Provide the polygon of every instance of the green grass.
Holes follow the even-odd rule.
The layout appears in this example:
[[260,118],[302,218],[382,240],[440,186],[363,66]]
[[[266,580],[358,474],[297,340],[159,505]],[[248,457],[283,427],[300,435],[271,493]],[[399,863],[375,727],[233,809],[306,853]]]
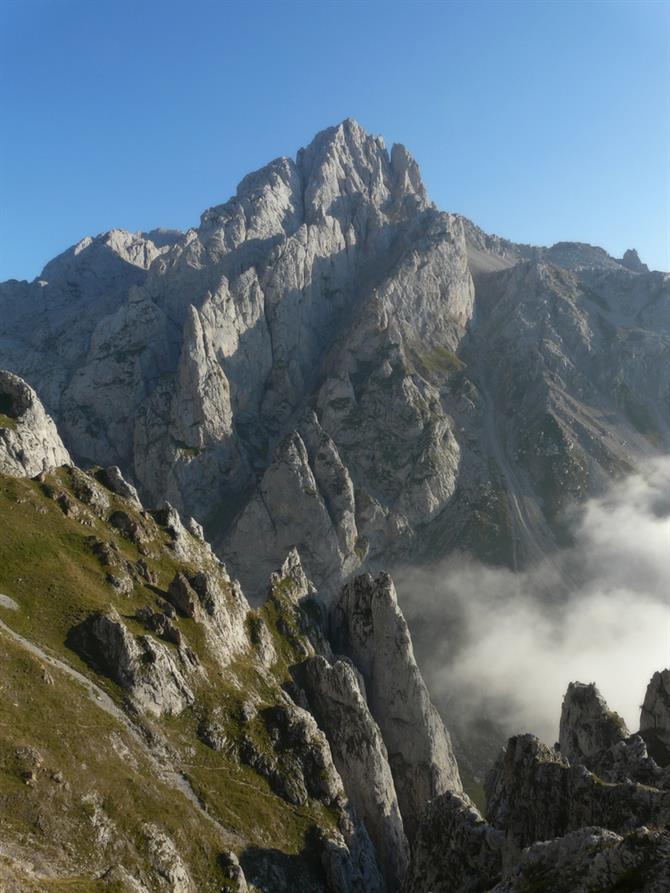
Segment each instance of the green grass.
[[[271,848],[292,856],[303,851],[313,825],[332,829],[336,817],[315,799],[297,808],[272,791],[266,779],[238,760],[234,746],[244,733],[252,737],[256,746],[277,758],[259,712],[280,702],[280,685],[291,679],[291,665],[304,658],[307,645],[292,598],[292,580],[279,581],[266,604],[255,613],[267,624],[279,659],[270,674],[259,665],[251,648],[225,667],[212,650],[204,625],[182,617],[175,620],[202,668],[191,680],[196,702],[180,716],[138,721],[147,735],[165,741],[173,768],[187,776],[206,810],[224,826],[225,832],[206,820],[184,796],[162,783],[144,750],[120,721],[101,711],[82,686],[57,669],[49,669],[47,682],[40,662],[0,632],[0,811],[3,821],[3,839],[25,842],[31,860],[53,866],[54,878],[44,879],[41,890],[112,890],[91,879],[111,864],[122,862],[129,870],[146,864],[147,852],[141,824],[151,821],[164,829],[176,844],[202,892],[224,890],[226,882],[217,861],[221,849]],[[156,590],[138,583],[128,597],[116,593],[105,579],[108,572],[91,550],[90,537],[113,543],[128,562],[143,557],[157,577],[156,589],[165,591],[177,570],[193,571],[166,551],[167,533],[110,493],[110,512],[121,508],[147,529],[150,555],[142,556],[135,545],[78,502],[84,522],[67,517],[46,491],[65,491],[74,499],[67,469],[49,475],[44,486],[35,481],[0,476],[0,517],[4,531],[0,541],[0,591],[18,602],[18,611],[0,607],[0,618],[16,631],[93,680],[121,706],[125,695],[109,678],[98,675],[64,644],[71,628],[92,613],[114,606],[134,634],[147,634],[134,617],[141,605],[156,605]],[[198,724],[217,707],[232,747],[217,753],[198,740]],[[25,745],[39,750],[45,769],[38,772],[34,788],[25,784],[15,752]],[[93,792],[113,828],[114,852],[99,843],[92,821],[97,813],[92,800],[84,799]],[[241,719],[241,704],[252,692],[258,701],[259,715],[245,724]],[[54,782],[50,774],[62,773],[64,784]]]
[[419,373],[427,377],[449,375],[459,371],[464,368],[465,364],[453,351],[441,345],[437,345],[425,348],[420,345],[414,345],[410,351],[411,358]]
[[[55,868],[63,861],[63,851],[69,852],[68,862],[83,875],[96,875],[114,861],[123,861],[129,870],[142,865],[146,843],[141,826],[147,821],[161,826],[170,835],[201,878],[208,880],[201,889],[215,890],[218,879],[217,855],[227,842],[226,836],[200,817],[188,800],[161,781],[142,747],[120,722],[107,714],[92,701],[83,686],[51,667],[46,678],[40,662],[3,635],[0,662],[3,695],[0,701],[0,801],[3,818],[3,838],[25,842],[31,862],[36,855]],[[32,786],[27,785],[21,775],[25,762],[17,755],[25,747],[39,752],[41,762]],[[92,819],[98,812],[116,833],[108,848],[101,844]],[[80,889],[97,889],[82,879]],[[66,888],[76,882],[69,879],[58,882]],[[60,889],[53,881],[48,888]]]
[[10,429],[14,430],[17,426],[17,420],[5,414],[0,412],[0,428]]
[[461,770],[461,778],[464,790],[480,811],[484,816],[486,813],[486,800],[485,791],[483,783],[476,781]]

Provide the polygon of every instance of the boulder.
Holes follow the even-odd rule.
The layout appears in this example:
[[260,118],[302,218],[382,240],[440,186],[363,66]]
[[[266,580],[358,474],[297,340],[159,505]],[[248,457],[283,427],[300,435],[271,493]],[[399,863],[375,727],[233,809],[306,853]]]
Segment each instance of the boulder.
[[115,609],[111,608],[107,611],[94,613],[72,629],[68,635],[67,644],[95,669],[109,677],[128,693],[140,709],[156,716],[163,714],[178,714],[195,699],[177,659],[166,646],[149,636],[134,636],[130,632]]

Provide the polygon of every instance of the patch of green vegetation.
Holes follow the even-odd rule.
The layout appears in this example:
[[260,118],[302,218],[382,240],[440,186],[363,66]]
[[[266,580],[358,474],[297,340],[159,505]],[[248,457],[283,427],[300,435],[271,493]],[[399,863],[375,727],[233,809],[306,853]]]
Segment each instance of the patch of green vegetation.
[[623,730],[626,729],[626,724],[624,718],[614,710],[608,710],[608,718],[616,724],[618,728]]
[[290,597],[295,584],[288,576],[276,583],[269,597],[258,611],[258,615],[264,620],[270,633],[277,656],[277,661],[273,669],[274,674],[280,682],[291,680],[290,668],[304,660],[307,648],[295,606]]
[[452,351],[445,346],[439,345],[425,348],[417,344],[410,348],[410,356],[418,372],[423,376],[429,378],[435,376],[447,376],[455,373],[465,368],[465,363]]
[[17,426],[17,420],[5,414],[0,412],[0,428],[15,430]]
[[[3,818],[3,838],[26,842],[26,854],[30,862],[38,850],[45,861],[58,865],[65,850],[82,876],[50,881],[46,889],[97,889],[85,875],[97,876],[113,862],[123,862],[130,871],[144,863],[146,845],[145,822],[161,827],[174,841],[203,882],[201,890],[218,890],[221,878],[217,863],[218,854],[230,842],[227,833],[201,816],[187,798],[160,778],[146,749],[121,721],[109,715],[89,695],[87,689],[57,668],[48,667],[1,632],[0,671],[2,694],[0,701],[0,796]],[[109,840],[99,834],[102,827],[111,831]]]
[[358,537],[354,547],[354,551],[357,557],[362,561],[365,559],[369,550],[369,543],[366,537]]
[[484,786],[481,782],[476,780],[462,770],[461,773],[461,778],[464,790],[478,808],[483,816],[486,812],[486,798]]

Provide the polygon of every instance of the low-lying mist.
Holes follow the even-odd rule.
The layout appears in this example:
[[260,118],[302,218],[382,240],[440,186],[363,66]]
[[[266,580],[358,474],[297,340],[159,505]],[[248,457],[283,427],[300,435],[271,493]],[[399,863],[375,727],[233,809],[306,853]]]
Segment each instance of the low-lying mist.
[[458,716],[461,729],[466,718],[488,717],[507,734],[532,732],[551,744],[556,740],[562,699],[569,681],[595,682],[613,710],[622,714],[632,732],[639,727],[639,708],[652,673],[670,664],[670,458],[651,461],[641,471],[613,485],[603,497],[590,500],[570,517],[575,546],[522,573],[484,566],[460,556],[427,569],[401,569],[394,572],[402,605],[415,637],[417,655],[434,698],[444,711]]

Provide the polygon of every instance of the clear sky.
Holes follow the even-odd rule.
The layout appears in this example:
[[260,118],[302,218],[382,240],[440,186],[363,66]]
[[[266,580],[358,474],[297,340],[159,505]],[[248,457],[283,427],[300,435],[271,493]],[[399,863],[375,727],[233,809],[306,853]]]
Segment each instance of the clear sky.
[[370,131],[406,145],[419,161],[430,195],[440,208],[464,213],[489,232],[541,245],[568,238],[600,244],[616,256],[633,246],[652,267],[670,270],[670,2],[412,2],[365,0],[246,0],[0,0],[0,278],[34,278],[48,259],[86,235],[121,226],[130,230],[196,225],[203,210],[228,198],[243,175],[281,154],[292,155],[318,131],[351,115]]

